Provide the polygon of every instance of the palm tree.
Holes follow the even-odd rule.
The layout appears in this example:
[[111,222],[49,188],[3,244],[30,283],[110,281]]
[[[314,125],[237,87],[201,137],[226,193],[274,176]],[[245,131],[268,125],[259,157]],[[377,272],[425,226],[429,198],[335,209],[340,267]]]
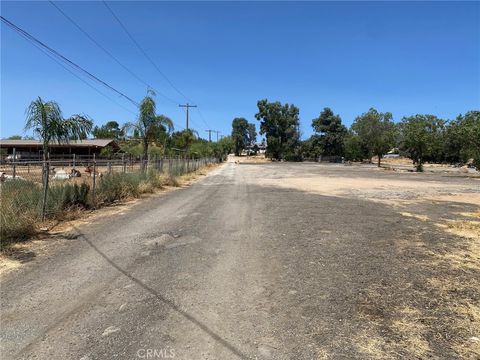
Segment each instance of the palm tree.
[[68,143],[69,140],[74,139],[76,140],[86,138],[87,134],[91,131],[93,124],[91,120],[86,116],[76,114],[64,120],[59,105],[53,101],[44,102],[39,96],[38,99],[31,102],[26,111],[26,118],[25,131],[32,129],[35,135],[37,135],[43,143],[43,160],[46,161],[50,142],[53,141],[60,143]]
[[50,142],[55,141],[59,143],[67,143],[71,139],[81,139],[86,138],[87,134],[92,130],[93,123],[87,116],[78,114],[66,119],[63,118],[59,105],[53,101],[44,102],[39,96],[37,100],[32,101],[26,111],[26,118],[25,131],[32,129],[35,135],[37,135],[43,143],[43,180],[44,190],[43,197],[42,220],[45,218],[45,211],[48,186],[48,167],[46,163]]
[[[148,148],[150,142],[156,139],[159,131],[162,127],[166,128],[168,133],[173,132],[173,123],[171,119],[163,115],[156,116],[156,104],[154,99],[155,93],[151,90],[149,90],[146,97],[142,101],[139,108],[140,111],[138,121],[134,123],[127,123],[123,126],[126,132],[132,129],[137,132],[142,139],[143,145],[143,159],[144,161],[148,159]],[[142,169],[144,169],[144,164],[142,161]]]

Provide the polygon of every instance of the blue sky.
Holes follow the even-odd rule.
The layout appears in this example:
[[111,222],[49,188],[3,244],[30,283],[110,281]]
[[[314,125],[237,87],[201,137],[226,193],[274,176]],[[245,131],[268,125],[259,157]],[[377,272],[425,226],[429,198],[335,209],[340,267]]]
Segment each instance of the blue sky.
[[[300,108],[301,128],[304,137],[311,135],[311,121],[326,106],[341,116],[346,125],[350,125],[356,116],[374,107],[381,111],[391,111],[398,122],[403,116],[419,113],[431,113],[444,118],[452,118],[461,113],[480,108],[480,2],[336,2],[109,2],[110,6],[149,55],[179,90],[196,103],[202,112],[191,110],[191,125],[205,138],[207,127],[229,134],[233,117],[244,117],[255,123],[256,101],[263,98],[296,104]],[[94,82],[95,87],[115,101],[110,101],[65,70],[2,23],[1,30],[1,137],[23,133],[26,106],[38,96],[58,101],[66,117],[77,112],[88,114],[98,125],[114,119],[121,123],[135,120],[136,107]],[[146,87],[107,56],[65,18],[48,2],[1,2],[1,12],[3,16],[116,88],[138,101],[146,94]],[[186,102],[140,53],[101,2],[57,2],[61,8],[124,64],[152,86],[178,103],[170,102],[157,93],[158,111],[172,118],[181,130],[186,116],[177,104]]]

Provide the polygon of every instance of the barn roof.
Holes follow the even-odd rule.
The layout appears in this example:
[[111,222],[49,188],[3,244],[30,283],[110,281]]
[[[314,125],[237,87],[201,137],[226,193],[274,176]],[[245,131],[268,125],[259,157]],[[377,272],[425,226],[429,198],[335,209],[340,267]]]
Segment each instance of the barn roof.
[[[66,143],[51,142],[48,146],[52,147],[98,147],[102,148],[111,145],[117,145],[115,139],[85,139],[83,140],[70,140]],[[2,139],[0,142],[0,147],[30,146],[34,147],[38,146],[40,147],[44,144],[39,140],[8,140]]]

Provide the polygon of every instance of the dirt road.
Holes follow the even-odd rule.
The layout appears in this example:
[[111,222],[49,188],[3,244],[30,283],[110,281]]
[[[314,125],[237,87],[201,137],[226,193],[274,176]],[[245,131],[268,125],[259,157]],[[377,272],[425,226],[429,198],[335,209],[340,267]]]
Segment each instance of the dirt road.
[[[311,164],[243,164],[227,163],[192,186],[145,201],[125,213],[77,228],[64,236],[67,240],[53,254],[38,257],[3,278],[1,284],[1,359],[25,358],[46,359],[302,359],[475,358],[480,355],[479,301],[480,257],[471,243],[439,225],[479,211],[475,201],[441,201],[433,198],[462,191],[471,200],[480,195],[479,179],[453,176],[386,173],[367,168]],[[422,187],[433,200],[415,202]],[[355,189],[353,183],[360,178],[372,185]],[[464,263],[446,255],[463,257]],[[379,185],[379,179],[384,179],[386,185]]]

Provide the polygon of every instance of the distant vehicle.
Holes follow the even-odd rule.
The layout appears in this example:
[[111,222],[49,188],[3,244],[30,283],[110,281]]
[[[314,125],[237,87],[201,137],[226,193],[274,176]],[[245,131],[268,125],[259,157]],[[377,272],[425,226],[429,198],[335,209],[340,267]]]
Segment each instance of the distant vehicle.
[[382,157],[387,158],[399,158],[400,156],[399,154],[395,154],[391,153],[393,154],[386,154]]

